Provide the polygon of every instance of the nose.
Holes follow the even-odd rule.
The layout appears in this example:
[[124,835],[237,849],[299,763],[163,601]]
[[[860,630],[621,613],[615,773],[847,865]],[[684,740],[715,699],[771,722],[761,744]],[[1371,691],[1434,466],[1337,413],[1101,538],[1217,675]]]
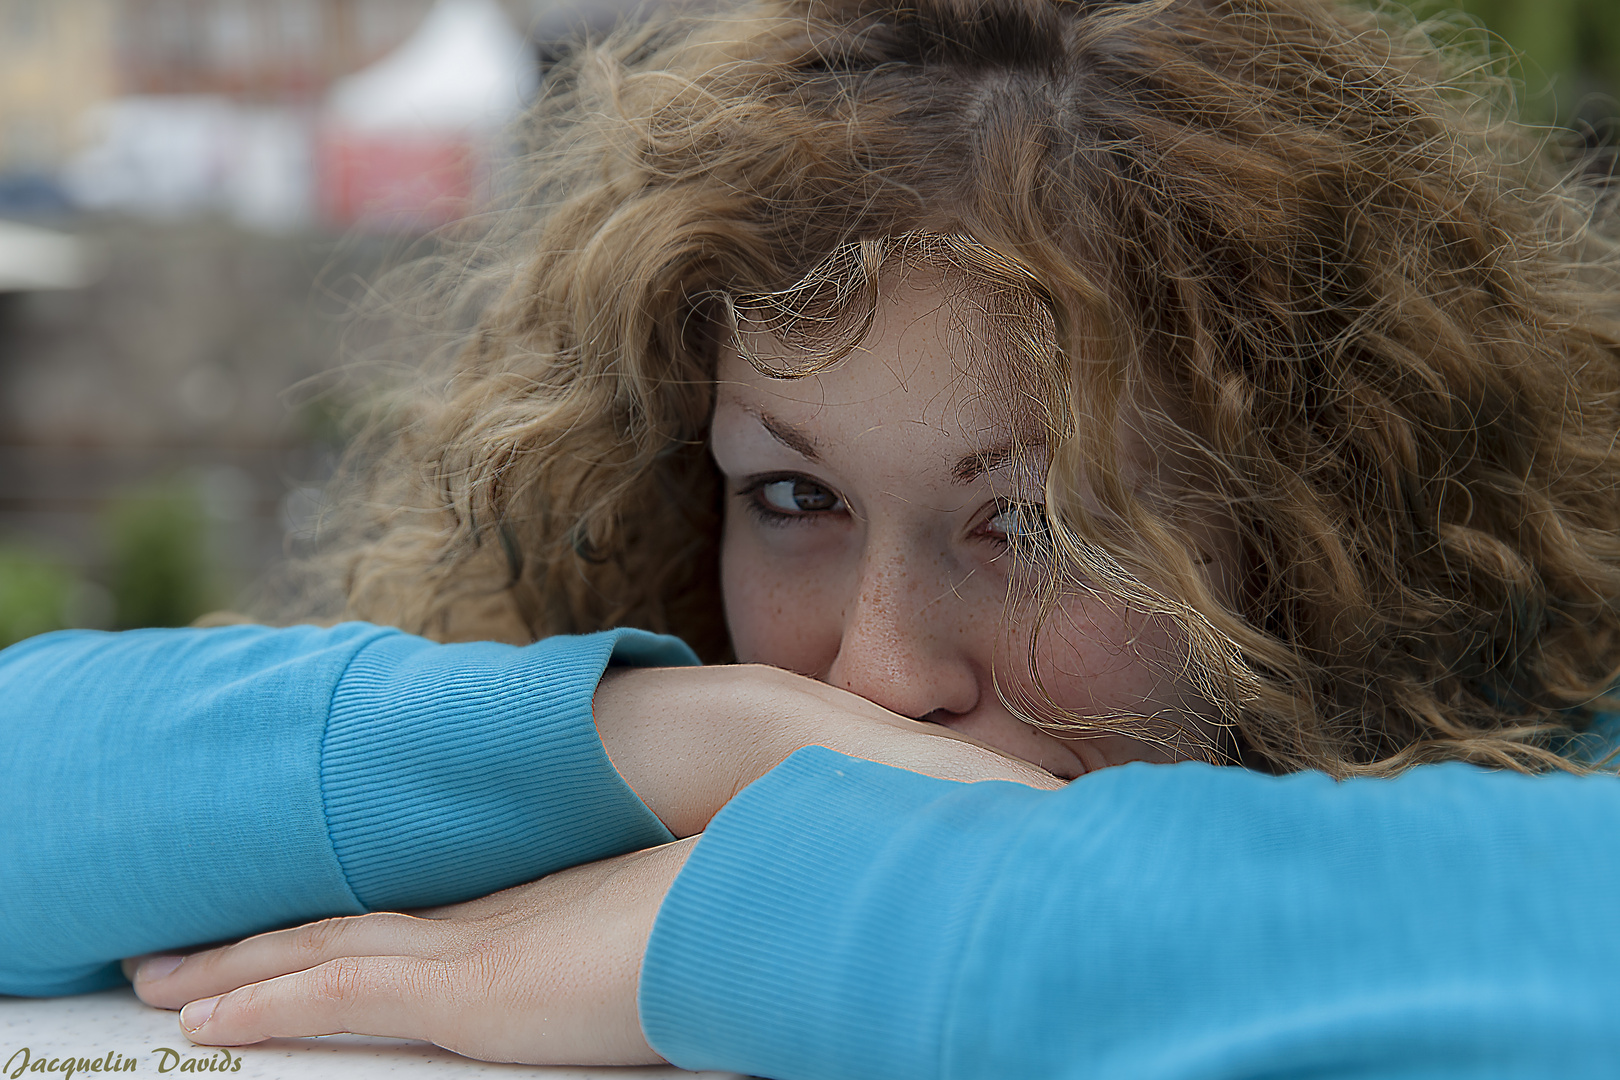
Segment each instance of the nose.
[[948,575],[921,566],[917,551],[892,550],[866,553],[854,598],[843,613],[842,633],[837,654],[823,678],[832,685],[854,692],[893,712],[916,719],[931,719],[941,723],[974,710],[984,689],[968,643],[972,636],[971,620]]

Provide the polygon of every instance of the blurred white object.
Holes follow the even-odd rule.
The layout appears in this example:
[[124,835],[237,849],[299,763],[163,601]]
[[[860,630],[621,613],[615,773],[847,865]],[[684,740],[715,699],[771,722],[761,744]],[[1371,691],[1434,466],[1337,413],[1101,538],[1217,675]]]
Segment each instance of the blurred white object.
[[70,194],[84,207],[97,210],[121,210],[160,216],[176,216],[217,206],[232,140],[233,105],[225,98],[209,96],[132,96],[114,100],[92,110],[88,116],[88,149],[70,164],[64,177]]
[[497,0],[439,0],[412,36],[395,51],[364,70],[337,82],[327,98],[318,143],[320,201],[325,218],[336,224],[411,230],[431,228],[456,219],[478,204],[480,190],[500,149],[499,132],[519,113],[538,86],[538,64],[529,44],[514,28]]
[[309,218],[313,183],[310,120],[291,109],[265,106],[243,106],[217,95],[150,95],[119,98],[91,111],[88,149],[70,164],[63,179],[71,198],[87,209],[169,218],[222,212],[249,226],[273,231],[296,228]]
[[495,132],[514,117],[536,90],[538,74],[527,40],[516,30],[497,0],[439,0],[412,36],[394,52],[364,70],[336,82],[327,100],[328,122],[359,135],[435,133]]
[[23,291],[78,288],[91,284],[97,275],[99,262],[90,246],[78,238],[44,229],[0,220],[0,291]]
[[314,178],[312,118],[306,113],[283,107],[238,107],[235,146],[225,173],[225,202],[227,210],[238,223],[267,232],[289,231],[307,224],[313,210]]
[[527,39],[514,28],[499,0],[438,0],[406,42],[380,61],[333,84],[318,117],[305,109],[240,103],[220,94],[137,95],[112,100],[89,113],[88,149],[68,166],[63,181],[70,198],[86,209],[161,218],[223,213],[244,225],[266,231],[288,231],[310,222],[318,193],[328,219],[345,226],[363,219],[430,227],[465,212],[487,172],[500,130],[519,113],[538,85],[537,63]]

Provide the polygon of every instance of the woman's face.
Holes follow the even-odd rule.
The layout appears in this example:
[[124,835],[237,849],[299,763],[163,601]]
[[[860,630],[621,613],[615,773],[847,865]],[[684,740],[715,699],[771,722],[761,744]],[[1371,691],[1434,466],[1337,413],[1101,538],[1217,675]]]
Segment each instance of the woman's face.
[[[1033,700],[1029,669],[1036,608],[1025,602],[1030,574],[1040,573],[1044,473],[1039,429],[1015,430],[1010,406],[972,377],[952,334],[953,306],[928,275],[886,285],[873,327],[860,348],[830,370],[794,381],[763,376],[729,347],[721,353],[711,451],[727,483],[721,573],[727,621],[739,661],[773,665],[818,678],[908,717],[945,725],[1067,778],[1127,760],[1172,760],[1165,750],[1118,734],[1063,739],[1019,720],[997,695],[996,680],[1013,699]],[[1185,650],[1164,624],[1090,596],[1066,599],[1047,619],[1032,655],[1051,703],[1081,716],[1131,713],[1160,717],[1209,737],[1216,712],[1181,675]],[[1126,455],[1146,458],[1139,439]],[[1015,461],[1015,437],[1026,449]]]

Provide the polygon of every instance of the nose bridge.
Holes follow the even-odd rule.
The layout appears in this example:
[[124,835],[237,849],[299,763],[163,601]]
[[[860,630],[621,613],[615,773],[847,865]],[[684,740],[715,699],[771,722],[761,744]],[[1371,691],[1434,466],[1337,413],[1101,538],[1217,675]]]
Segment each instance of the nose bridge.
[[978,702],[979,690],[973,661],[961,646],[962,636],[953,621],[959,618],[948,556],[933,550],[923,537],[891,531],[871,534],[861,561],[858,581],[844,616],[841,642],[827,681],[860,694],[893,711],[919,719],[938,710],[965,714]]
[[869,622],[875,632],[891,635],[919,632],[936,615],[940,592],[949,590],[950,584],[941,572],[943,560],[919,532],[890,527],[871,531],[861,562],[860,578],[850,619]]

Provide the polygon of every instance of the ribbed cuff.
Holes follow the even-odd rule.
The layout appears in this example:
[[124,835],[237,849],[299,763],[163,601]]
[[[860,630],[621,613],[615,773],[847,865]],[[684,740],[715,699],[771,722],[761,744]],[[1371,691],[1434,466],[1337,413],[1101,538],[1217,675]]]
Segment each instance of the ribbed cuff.
[[643,1032],[657,1052],[686,1069],[722,1068],[791,1080],[1096,1076],[1611,1076],[1620,1050],[1612,1003],[1620,997],[1620,932],[1602,916],[1620,890],[1620,861],[1608,858],[1620,813],[1620,791],[1611,777],[1527,777],[1454,764],[1413,769],[1398,779],[1337,781],[1316,772],[1273,777],[1193,762],[1109,768],[1052,793],[996,782],[958,786],[809,748],[751,786],[714,819],[667,895],[645,954],[639,997]]
[[691,651],[678,640],[629,629],[584,636],[551,638],[523,648],[487,642],[441,645],[405,635],[384,637],[365,648],[348,667],[334,695],[322,753],[322,789],[333,848],[357,898],[372,911],[458,902],[531,880],[566,867],[670,841],[673,836],[616,773],[601,745],[591,713],[592,696],[609,662],[672,666],[698,663]]
[[[799,751],[739,795],[712,821],[662,904],[644,960],[638,999],[643,1032],[657,1052],[684,1069],[728,1069],[768,1076],[884,1079],[937,1076],[961,941],[973,916],[977,892],[961,883],[993,879],[979,863],[1000,861],[1000,852],[964,851],[949,829],[914,825],[919,808],[934,803],[948,822],[967,787],[810,747]],[[937,888],[935,878],[949,878],[951,888]]]

